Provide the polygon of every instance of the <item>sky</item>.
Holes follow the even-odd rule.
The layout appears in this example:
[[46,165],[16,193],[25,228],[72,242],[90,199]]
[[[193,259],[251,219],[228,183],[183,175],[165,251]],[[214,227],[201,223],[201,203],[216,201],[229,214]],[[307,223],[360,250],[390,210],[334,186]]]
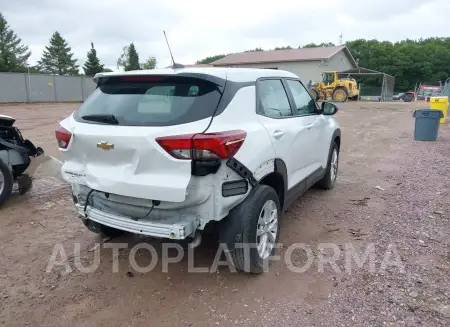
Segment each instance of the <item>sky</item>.
[[220,54],[238,52],[258,47],[266,49],[289,45],[295,47],[310,43],[332,42],[339,43],[342,32],[343,42],[360,38],[397,41],[407,38],[413,39],[440,36],[450,36],[450,0],[322,0],[318,1],[300,0],[278,0],[274,1],[234,0],[216,1],[210,0],[20,0],[0,0],[0,9],[11,27],[32,52],[29,64],[35,64],[39,59],[53,32],[58,31],[68,42],[80,67],[84,62],[92,41],[95,45],[99,58],[106,67],[114,69],[124,46],[134,42],[142,63],[150,56],[156,57],[159,68],[172,64],[163,33],[165,29],[176,63],[191,64],[205,57]]

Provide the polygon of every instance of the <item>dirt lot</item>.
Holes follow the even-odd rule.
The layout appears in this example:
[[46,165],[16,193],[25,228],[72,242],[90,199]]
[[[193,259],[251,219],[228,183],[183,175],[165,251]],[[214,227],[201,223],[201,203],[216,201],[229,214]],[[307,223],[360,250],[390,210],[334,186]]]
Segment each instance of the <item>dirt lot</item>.
[[[129,248],[118,251],[118,272],[114,272],[112,250],[102,248],[99,267],[94,273],[84,273],[74,268],[77,256],[74,244],[81,244],[81,261],[85,266],[94,260],[93,245],[101,239],[85,229],[74,213],[68,187],[54,180],[37,176],[34,189],[24,197],[14,196],[0,212],[0,325],[13,326],[325,326],[449,326],[450,322],[450,125],[441,126],[439,141],[431,143],[414,141],[412,111],[422,105],[412,104],[347,103],[341,106],[337,118],[342,125],[343,137],[340,162],[340,173],[335,189],[327,192],[311,190],[294,204],[284,216],[280,240],[285,246],[277,252],[282,258],[291,244],[303,242],[312,248],[315,263],[304,273],[293,273],[284,260],[276,261],[265,275],[232,274],[226,266],[213,273],[188,273],[187,259],[169,266],[169,272],[163,274],[160,261],[154,270],[143,274],[131,269],[128,257],[131,245],[143,240],[131,235],[109,241],[113,243],[130,243]],[[40,105],[0,106],[0,114],[14,115],[24,135],[43,147],[48,154],[58,155],[53,133],[57,122],[76,108],[74,104]],[[373,246],[376,264],[374,269],[368,264],[346,270],[345,251],[341,252],[337,262],[340,272],[328,265],[321,272],[317,263],[318,247],[320,243],[332,243],[344,250],[348,244],[363,250]],[[60,265],[47,274],[46,269],[55,244],[62,244],[73,272],[66,273]],[[209,267],[214,258],[214,249],[204,245],[195,250],[196,267]],[[294,266],[303,267],[307,258],[304,251],[294,251],[291,256]],[[138,252],[136,261],[142,266],[149,263],[149,251]],[[146,240],[156,248],[159,254],[161,241]],[[383,269],[383,262],[395,262]]]

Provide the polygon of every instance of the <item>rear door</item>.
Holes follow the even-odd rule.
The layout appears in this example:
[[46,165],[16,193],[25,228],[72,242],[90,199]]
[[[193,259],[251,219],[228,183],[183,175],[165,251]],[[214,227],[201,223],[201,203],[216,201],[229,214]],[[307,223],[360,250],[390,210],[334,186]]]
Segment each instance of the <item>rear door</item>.
[[310,167],[312,164],[312,157],[310,153],[313,149],[313,144],[310,143],[311,133],[308,126],[312,121],[312,119],[294,115],[286,88],[286,86],[281,79],[272,78],[268,79],[262,79],[257,82],[257,102],[258,118],[269,134],[271,138],[277,157],[283,160],[286,165],[288,177],[288,189],[291,189],[303,182],[310,173]]
[[163,76],[132,76],[112,77],[100,82],[99,86],[71,117],[61,122],[62,127],[72,134],[67,149],[62,149],[63,157],[65,161],[62,171],[65,179],[70,182],[84,184],[95,190],[133,197],[174,202],[181,202],[185,200],[187,187],[191,178],[191,160],[182,158],[183,153],[177,158],[171,155],[157,142],[157,138],[161,137],[201,133],[206,130],[220,99],[220,93],[216,84],[201,78],[179,76],[175,75]]

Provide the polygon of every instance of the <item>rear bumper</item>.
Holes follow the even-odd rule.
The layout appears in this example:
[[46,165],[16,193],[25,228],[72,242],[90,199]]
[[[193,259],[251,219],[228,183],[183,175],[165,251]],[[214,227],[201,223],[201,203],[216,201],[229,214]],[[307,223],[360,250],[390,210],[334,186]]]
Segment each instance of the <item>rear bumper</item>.
[[186,238],[189,236],[193,236],[200,224],[199,218],[193,215],[183,215],[181,219],[179,217],[166,219],[155,221],[144,219],[136,221],[128,217],[109,213],[88,206],[86,211],[87,217],[85,217],[84,210],[84,205],[76,204],[76,208],[79,214],[84,219],[88,219],[107,226],[132,233],[145,235],[155,237],[181,240]]

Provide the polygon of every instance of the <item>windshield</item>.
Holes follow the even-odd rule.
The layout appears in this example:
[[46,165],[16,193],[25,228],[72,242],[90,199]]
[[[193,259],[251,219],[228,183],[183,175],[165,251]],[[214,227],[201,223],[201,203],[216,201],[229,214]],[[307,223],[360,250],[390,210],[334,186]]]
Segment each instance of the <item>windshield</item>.
[[332,73],[324,73],[323,76],[323,83],[327,85],[333,83],[334,81],[334,74]]
[[136,77],[128,76],[111,78],[99,86],[78,109],[75,114],[75,120],[90,123],[108,123],[108,119],[98,119],[98,117],[112,117],[117,120],[116,125],[133,126],[166,126],[187,123],[207,118],[212,116],[220,100],[220,93],[214,84],[198,78],[176,77],[142,76]]

